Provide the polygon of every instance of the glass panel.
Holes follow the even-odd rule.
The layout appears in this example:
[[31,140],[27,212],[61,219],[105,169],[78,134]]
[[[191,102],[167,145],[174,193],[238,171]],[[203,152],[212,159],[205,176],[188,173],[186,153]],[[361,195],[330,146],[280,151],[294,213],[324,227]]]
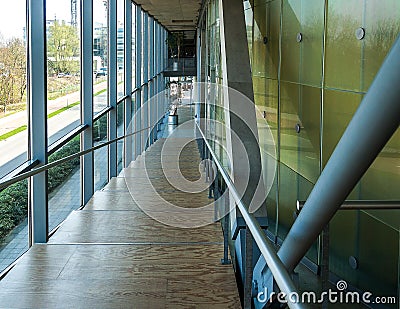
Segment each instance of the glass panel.
[[[332,220],[330,226],[330,270],[351,284],[356,286],[365,291],[369,291],[374,295],[378,295],[393,296],[397,295],[397,287],[399,275],[398,265],[399,249],[399,231],[392,228],[375,219],[362,211],[339,211]],[[358,269],[351,268],[348,261],[350,256],[356,257],[358,264]],[[383,234],[385,240],[382,241]]]
[[22,0],[15,0],[9,6],[5,5],[0,12],[0,102],[0,178],[8,173],[27,160],[28,139],[27,135],[27,91],[26,64],[27,54],[25,40],[26,42],[26,1]]
[[135,88],[136,88],[136,81],[135,77],[136,63],[135,59],[136,55],[136,10],[136,5],[132,3],[132,42],[131,40],[132,48],[132,87]]
[[[327,28],[326,47],[326,63],[325,76],[326,86],[332,88],[360,91],[361,47],[363,43],[356,38],[355,33],[356,29],[362,25],[363,0],[337,0],[328,2]],[[347,74],[343,72],[351,72],[351,74]]]
[[107,2],[100,0],[93,0],[93,68],[94,74],[93,87],[94,105],[93,110],[95,115],[96,114],[107,106],[108,106],[107,97],[108,64],[108,32],[107,21],[108,17]]
[[300,43],[296,40],[297,33],[301,32],[301,1],[294,1],[284,0],[282,8],[282,28],[283,30],[281,34],[282,38],[282,47],[281,70],[281,79],[286,81],[299,82],[299,72],[300,50]]
[[118,22],[117,33],[117,60],[118,66],[117,77],[118,91],[117,96],[120,97],[124,96],[124,69],[124,28],[125,6],[125,0],[118,0],[117,5],[117,18]]
[[71,0],[50,0],[46,2],[46,16],[55,18],[46,21],[47,39],[47,61],[48,65],[47,80],[47,91],[48,99],[47,106],[48,128],[48,133],[49,145],[76,127],[80,124],[80,33],[78,15],[80,2],[76,1],[75,13],[71,14]]
[[364,61],[362,69],[363,69],[362,91],[367,92],[367,91],[382,63],[400,31],[400,1],[396,0],[388,0],[384,1],[374,0],[368,0],[366,3],[365,18],[364,16],[365,23],[366,35],[363,41],[364,45],[363,56]]
[[278,79],[279,54],[279,43],[280,21],[281,0],[276,0],[254,8],[254,31],[253,54],[253,75],[263,76]]
[[[126,101],[120,103],[117,107],[117,136],[119,137],[124,136],[125,132],[124,123],[124,106],[126,102]],[[122,139],[117,142],[117,160],[118,174],[123,168],[123,158],[124,140]]]
[[29,239],[28,234],[28,182],[27,180],[23,180],[6,188],[0,192],[0,273],[12,263],[21,255],[28,250],[28,243]]
[[320,87],[322,84],[323,37],[324,33],[324,18],[325,0],[308,0],[306,1],[301,1],[301,32],[303,36],[301,44],[300,43],[301,49],[300,74],[299,79],[301,83]]
[[[49,225],[49,231],[53,230],[58,225],[74,210],[78,209],[81,205],[80,190],[81,192],[80,173],[80,158],[78,157],[60,165],[49,169],[48,174],[48,203]],[[57,151],[48,158],[49,163],[56,161],[80,151],[80,137],[79,135]]]
[[353,116],[362,99],[362,95],[354,93],[348,92],[328,90],[324,90],[324,98],[323,119],[324,117],[323,126],[324,124],[323,133],[323,167],[325,165]]
[[[99,190],[107,184],[108,180],[108,146],[103,147],[94,151],[94,181],[95,191]],[[94,122],[93,129],[93,137],[94,141],[93,142],[94,146],[107,141],[107,138],[108,114],[105,114],[96,121]]]
[[321,89],[282,82],[281,83],[281,161],[293,170],[300,174],[314,184],[319,175],[320,147],[320,119]]
[[[324,25],[324,0],[318,0],[302,1],[284,0],[283,5],[282,60],[282,80],[301,83],[316,86],[321,86],[322,80],[322,56]],[[298,35],[301,34],[301,42]]]

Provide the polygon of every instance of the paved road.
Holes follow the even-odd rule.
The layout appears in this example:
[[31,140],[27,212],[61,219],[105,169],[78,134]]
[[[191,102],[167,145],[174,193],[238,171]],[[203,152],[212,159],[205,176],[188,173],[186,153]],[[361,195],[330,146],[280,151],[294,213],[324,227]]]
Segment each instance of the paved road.
[[[0,178],[20,164],[26,161],[28,144],[27,132],[26,130],[0,142]],[[80,122],[80,107],[77,105],[49,119],[48,120],[48,144],[52,143],[76,127]],[[0,135],[19,127],[27,123],[27,114],[25,110],[0,119]],[[80,100],[80,92],[75,92],[59,98],[55,100],[49,101],[48,108],[48,113],[52,112]],[[94,114],[103,109],[107,104],[107,93],[105,92],[94,98]],[[103,82],[94,86],[94,93],[106,88],[107,82]]]

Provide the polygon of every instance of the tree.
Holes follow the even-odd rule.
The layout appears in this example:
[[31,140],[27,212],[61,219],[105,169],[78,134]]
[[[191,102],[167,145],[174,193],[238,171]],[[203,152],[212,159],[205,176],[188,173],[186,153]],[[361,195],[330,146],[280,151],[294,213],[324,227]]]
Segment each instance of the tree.
[[26,91],[27,82],[26,77],[26,49],[21,39],[13,38],[6,42],[0,42],[0,103],[3,107],[3,112],[6,112],[7,106],[10,104],[20,103],[23,99]]
[[64,21],[60,24],[57,20],[48,28],[47,48],[48,50],[48,61],[49,69],[55,73],[73,72],[75,73],[79,71],[79,61],[75,58],[79,56],[79,38],[75,28],[73,26],[67,25]]
[[170,50],[170,55],[173,59],[176,55],[178,57],[178,61],[179,61],[181,48],[183,43],[184,37],[184,33],[182,32],[172,32],[171,34],[170,32],[166,41],[167,44]]

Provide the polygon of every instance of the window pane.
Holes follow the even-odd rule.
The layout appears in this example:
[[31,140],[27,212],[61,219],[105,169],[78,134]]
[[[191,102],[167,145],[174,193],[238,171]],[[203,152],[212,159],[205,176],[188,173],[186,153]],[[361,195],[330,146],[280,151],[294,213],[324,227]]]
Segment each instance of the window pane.
[[[124,128],[124,115],[125,105],[126,101],[120,103],[117,107],[117,133],[118,137],[119,137],[123,136],[125,131]],[[123,155],[124,143],[124,139],[122,139],[117,142],[117,161],[118,173],[122,170],[123,166]]]
[[[102,189],[106,184],[108,180],[108,146],[103,147],[94,151],[94,181],[95,191]],[[107,120],[108,114],[104,114],[101,118],[94,122],[93,131],[93,142],[94,146],[107,141]]]
[[28,147],[27,132],[27,92],[26,59],[27,55],[26,50],[26,1],[22,0],[15,0],[10,7],[3,8],[0,12],[0,178],[14,169],[19,165],[27,160],[27,151]]
[[97,114],[101,110],[108,106],[107,97],[108,62],[108,32],[107,21],[108,15],[107,2],[100,0],[94,0],[93,3],[93,62],[94,80],[93,79],[94,86],[94,114]]
[[46,3],[46,14],[49,18],[46,23],[47,41],[47,94],[48,138],[50,144],[62,137],[80,124],[80,36],[78,15],[79,9],[79,0],[71,4],[71,0],[48,0]]
[[[48,172],[48,185],[49,231],[53,230],[59,224],[74,210],[78,209],[81,203],[80,194],[81,187],[80,182],[80,158],[78,157],[60,165],[52,168]],[[53,154],[49,156],[49,163],[56,161],[80,151],[80,137],[79,135]]]
[[118,65],[117,78],[117,82],[118,86],[117,91],[118,91],[117,96],[120,97],[124,96],[124,40],[125,36],[124,35],[124,21],[125,11],[124,0],[118,0],[117,5],[117,18],[118,22],[117,35],[117,61]]
[[0,273],[12,263],[28,249],[28,221],[27,217],[28,209],[28,183],[26,179],[8,187],[0,192]]

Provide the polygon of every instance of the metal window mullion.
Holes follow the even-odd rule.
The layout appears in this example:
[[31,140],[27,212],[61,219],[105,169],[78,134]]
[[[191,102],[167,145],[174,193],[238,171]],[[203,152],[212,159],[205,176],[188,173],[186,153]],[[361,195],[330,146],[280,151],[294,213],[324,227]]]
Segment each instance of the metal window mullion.
[[[34,160],[39,160],[41,166],[47,163],[47,111],[46,78],[47,67],[46,62],[46,25],[45,0],[28,0],[28,15],[29,77],[29,116],[30,154],[30,158]],[[47,173],[43,172],[30,178],[30,194],[32,221],[32,237],[33,243],[46,243],[48,239],[48,210],[47,187]]]
[[[118,68],[117,59],[117,0],[108,0],[108,92],[107,90],[108,98],[108,105],[113,109],[109,112],[108,119],[108,140],[113,140],[117,138],[117,66]],[[109,170],[108,175],[109,179],[117,176],[117,166],[118,162],[117,155],[117,143],[111,143],[108,148],[108,154],[109,162],[108,168]]]
[[[142,102],[141,113],[142,127],[144,128],[148,127],[148,99],[149,91],[148,87],[149,77],[149,59],[148,55],[149,51],[149,36],[148,32],[149,28],[148,23],[148,14],[145,12],[143,12],[143,24],[142,35],[143,61],[142,65],[143,69],[144,86],[142,88]],[[147,150],[148,130],[144,130],[142,137],[142,151]]]
[[[124,68],[125,96],[127,96],[125,103],[124,123],[126,135],[133,132],[132,123],[131,125],[132,117],[132,68],[132,24],[132,0],[125,0],[125,7],[124,34]],[[125,168],[128,167],[133,158],[132,157],[132,149],[133,145],[132,141],[134,137],[129,137],[125,139],[124,148],[124,154],[123,165]]]
[[[142,125],[141,116],[141,98],[142,88],[141,90],[142,78],[141,72],[142,64],[142,13],[141,6],[136,5],[135,24],[135,83],[136,81],[135,88],[138,89],[135,94],[135,114],[134,121],[135,131],[139,131]],[[141,144],[141,137],[143,133],[139,133],[135,135],[135,149],[134,160],[140,155],[142,151]]]
[[154,58],[155,50],[154,25],[154,20],[151,16],[149,19],[149,80],[150,78],[149,87],[149,94],[148,115],[148,119],[150,128],[149,137],[149,145],[153,144],[154,138],[153,122],[154,100],[155,91],[154,87],[155,83],[154,76],[154,64],[155,56]]
[[[81,133],[81,151],[87,150],[93,148],[93,21],[92,8],[93,10],[92,0],[82,0],[81,5],[81,22],[80,30],[81,32],[81,75],[81,124],[89,126]],[[81,199],[81,204],[84,205],[88,202],[93,195],[94,191],[94,154],[91,152],[81,157],[81,188],[82,192]]]

